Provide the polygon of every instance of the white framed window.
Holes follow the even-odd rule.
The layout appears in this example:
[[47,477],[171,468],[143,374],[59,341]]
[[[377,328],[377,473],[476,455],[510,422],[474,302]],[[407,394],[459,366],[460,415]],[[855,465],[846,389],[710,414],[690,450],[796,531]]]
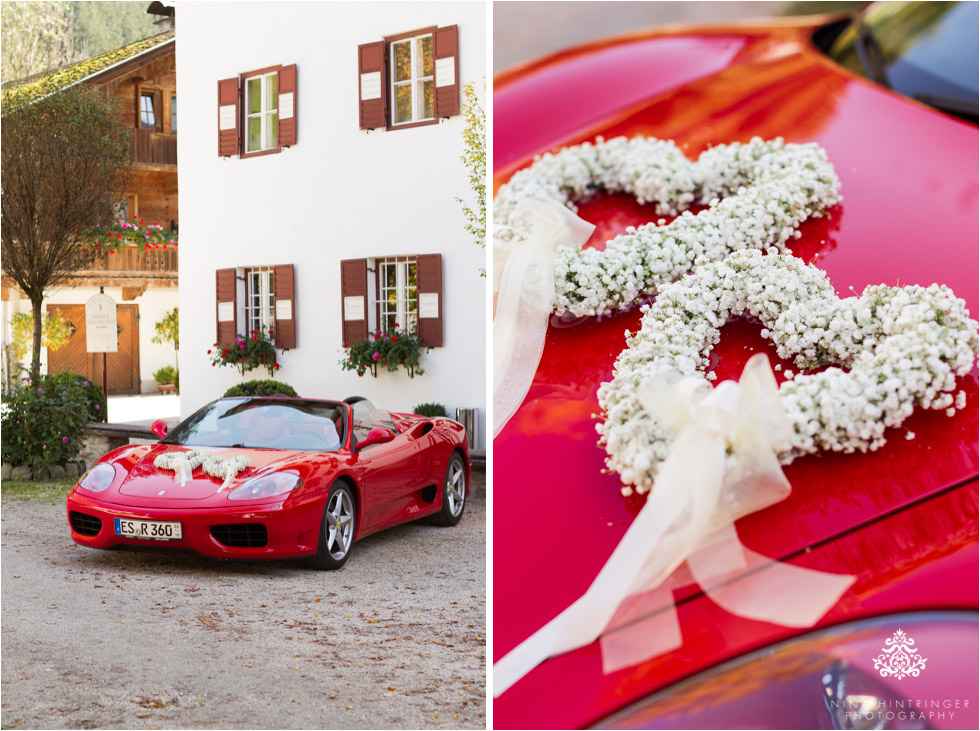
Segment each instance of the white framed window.
[[390,43],[389,51],[391,67],[391,125],[394,126],[431,120],[435,118],[434,107],[434,77],[435,67],[432,33],[396,40]]
[[245,311],[247,328],[248,332],[255,330],[267,332],[274,326],[274,276],[272,267],[257,267],[245,269]]
[[378,325],[379,329],[394,329],[397,323],[398,328],[414,334],[418,331],[417,263],[415,258],[398,257],[377,260],[379,321]]
[[278,70],[245,78],[245,154],[278,149]]
[[140,94],[140,116],[142,128],[153,128],[156,123],[154,104],[154,94],[151,92],[144,92]]

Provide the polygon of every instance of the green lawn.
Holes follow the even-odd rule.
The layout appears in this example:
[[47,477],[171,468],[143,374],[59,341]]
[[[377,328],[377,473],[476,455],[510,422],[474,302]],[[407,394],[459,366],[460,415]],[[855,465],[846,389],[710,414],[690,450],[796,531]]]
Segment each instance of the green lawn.
[[0,493],[4,499],[21,500],[32,500],[42,502],[54,503],[63,502],[68,493],[77,481],[71,477],[60,480],[40,481],[31,482],[8,480],[4,481],[0,487]]

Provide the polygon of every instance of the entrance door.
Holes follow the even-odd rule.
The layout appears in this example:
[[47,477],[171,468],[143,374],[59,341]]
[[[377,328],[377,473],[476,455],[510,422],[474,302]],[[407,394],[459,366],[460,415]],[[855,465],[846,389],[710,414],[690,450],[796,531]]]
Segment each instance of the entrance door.
[[[110,395],[139,393],[139,370],[138,306],[119,304],[117,310],[118,352],[106,354],[108,377],[108,390]],[[71,334],[67,344],[55,352],[48,348],[48,373],[54,373],[72,371],[102,386],[102,354],[90,354],[86,352],[85,305],[48,305],[48,311],[58,311],[70,324]]]

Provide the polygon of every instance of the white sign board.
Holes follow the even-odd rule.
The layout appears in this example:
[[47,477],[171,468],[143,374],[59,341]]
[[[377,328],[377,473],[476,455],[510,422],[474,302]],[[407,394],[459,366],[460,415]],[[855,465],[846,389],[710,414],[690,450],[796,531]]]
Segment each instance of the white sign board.
[[234,322],[235,318],[234,302],[218,302],[218,322]]
[[287,299],[277,300],[275,304],[275,320],[284,321],[292,320],[292,301]]
[[87,353],[114,353],[118,351],[117,323],[116,303],[110,296],[103,294],[95,294],[85,303]]
[[439,87],[451,86],[455,84],[455,56],[437,59],[435,63],[435,68],[436,86]]
[[347,321],[361,321],[365,319],[364,315],[365,309],[363,296],[348,296],[344,298],[344,319]]
[[291,92],[287,93],[283,93],[279,95],[279,119],[283,120],[292,118],[294,113],[294,94]]
[[236,126],[236,121],[237,113],[236,104],[219,106],[219,131],[234,130]]
[[419,293],[419,317],[427,319],[439,317],[439,293]]

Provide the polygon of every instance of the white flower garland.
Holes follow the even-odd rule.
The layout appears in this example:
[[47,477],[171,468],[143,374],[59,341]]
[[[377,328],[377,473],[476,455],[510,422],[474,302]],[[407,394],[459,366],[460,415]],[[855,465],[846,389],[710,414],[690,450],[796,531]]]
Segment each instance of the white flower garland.
[[249,457],[242,455],[228,458],[213,454],[206,450],[199,450],[180,452],[172,452],[160,455],[154,461],[154,466],[160,469],[171,470],[175,472],[175,480],[180,480],[182,487],[190,477],[193,470],[201,466],[205,474],[224,480],[217,492],[221,492],[228,487],[238,474],[249,467],[251,463]]
[[154,461],[154,466],[159,469],[175,471],[175,480],[179,480],[182,486],[190,479],[192,471],[202,464],[211,454],[205,450],[191,450],[184,452],[171,452],[159,455]]
[[605,420],[596,427],[608,456],[605,464],[621,475],[624,494],[648,492],[654,482],[658,464],[667,456],[672,436],[640,406],[636,389],[648,378],[662,371],[690,375],[707,370],[709,350],[720,340],[720,328],[734,315],[747,313],[763,321],[763,335],[774,340],[780,357],[791,358],[800,371],[827,365],[838,366],[810,375],[797,375],[779,386],[780,400],[794,428],[793,443],[782,445],[779,456],[783,463],[822,449],[849,453],[879,449],[885,442],[885,429],[900,425],[917,406],[954,413],[965,406],[965,392],[955,395],[956,376],[968,373],[976,357],[978,323],[970,318],[964,302],[943,285],[892,287],[877,285],[867,287],[860,297],[840,299],[822,270],[770,248],[768,257],[754,250],[736,252],[724,260],[699,267],[687,277],[661,288],[655,303],[644,307],[640,330],[627,338],[627,348],[617,357],[612,380],[601,385],[597,393]]
[[207,474],[224,480],[222,484],[219,488],[217,492],[221,492],[228,487],[235,478],[238,473],[248,468],[251,464],[249,456],[239,455],[229,458],[223,457],[216,455],[212,455],[205,460],[201,469]]
[[[706,262],[719,260],[736,250],[776,247],[785,252],[785,241],[800,234],[796,229],[805,219],[820,215],[840,200],[840,183],[823,149],[816,144],[785,144],[781,138],[720,145],[703,152],[696,162],[690,162],[673,142],[655,138],[618,138],[570,147],[538,157],[529,168],[519,171],[499,190],[494,202],[494,236],[504,241],[523,240],[527,227],[511,215],[522,198],[551,199],[575,210],[574,202],[598,189],[632,194],[641,202],[654,202],[660,215],[685,212],[668,225],[644,224],[608,241],[605,250],[560,248],[556,259],[554,312],[588,317],[623,309]],[[696,215],[685,210],[698,201],[710,207]]]

